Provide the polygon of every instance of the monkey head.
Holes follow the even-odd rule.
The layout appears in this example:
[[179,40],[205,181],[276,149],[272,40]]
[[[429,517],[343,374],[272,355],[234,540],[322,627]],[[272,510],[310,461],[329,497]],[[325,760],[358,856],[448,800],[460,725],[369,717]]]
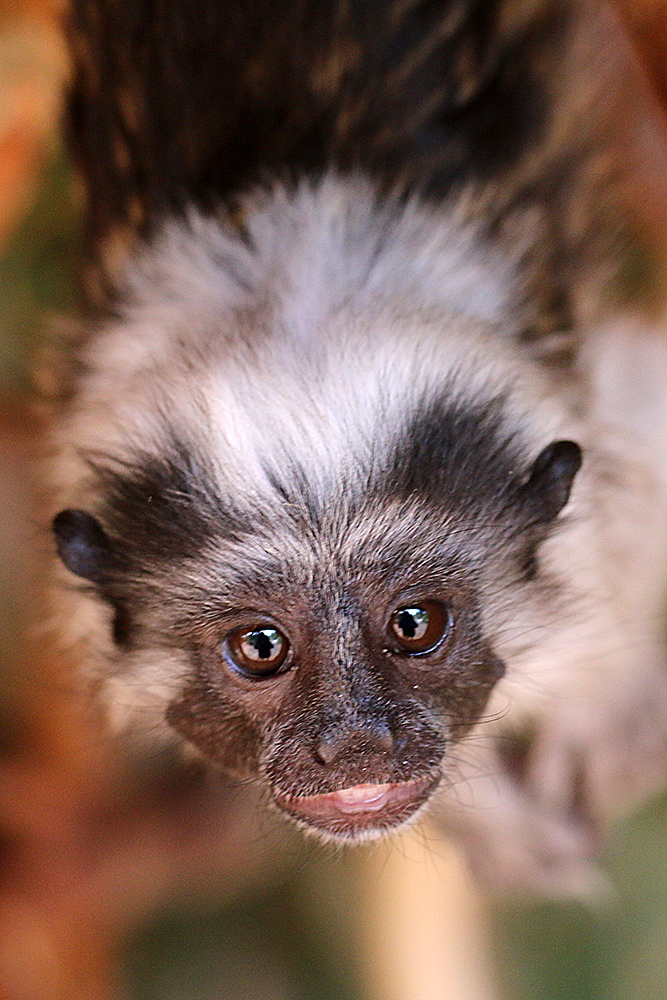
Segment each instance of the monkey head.
[[[229,774],[261,783],[273,805],[307,828],[341,840],[373,837],[411,818],[450,775],[451,749],[479,720],[505,666],[496,640],[517,609],[549,601],[553,583],[540,572],[540,546],[553,531],[581,462],[579,446],[558,436],[558,419],[521,403],[515,371],[477,322],[399,304],[318,319],[318,343],[284,339],[288,308],[266,303],[266,295],[221,309],[219,286],[211,304],[201,300],[201,274],[173,316],[141,296],[91,342],[83,385],[62,427],[64,480],[54,530],[69,602],[62,616],[114,709],[168,728]],[[151,351],[136,332],[151,325]],[[157,284],[149,267],[141,280]]]

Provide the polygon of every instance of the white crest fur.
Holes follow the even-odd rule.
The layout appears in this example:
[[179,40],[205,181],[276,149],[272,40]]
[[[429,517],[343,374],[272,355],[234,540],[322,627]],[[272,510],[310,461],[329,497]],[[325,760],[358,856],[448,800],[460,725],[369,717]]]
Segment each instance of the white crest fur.
[[[249,199],[247,227],[252,249],[224,222],[191,215],[188,223],[168,222],[155,242],[129,266],[125,282],[126,302],[121,320],[96,333],[82,355],[86,373],[61,440],[79,449],[131,451],[135,445],[153,445],[151,417],[162,402],[171,410],[175,403],[196,423],[203,405],[224,436],[221,446],[251,462],[254,448],[246,435],[256,433],[263,409],[272,416],[260,435],[269,454],[272,434],[284,443],[287,428],[272,429],[279,414],[291,421],[294,443],[316,430],[318,414],[345,435],[345,451],[361,415],[367,427],[402,411],[408,392],[418,398],[432,384],[434,391],[448,373],[460,370],[467,386],[490,392],[522,377],[511,342],[502,343],[496,332],[507,312],[513,265],[481,248],[475,228],[462,222],[463,208],[454,206],[448,216],[411,201],[406,206],[378,205],[372,186],[360,178],[342,180],[329,177],[319,185],[304,183],[290,194],[280,186]],[[537,371],[525,381],[525,417],[544,392]],[[313,376],[318,379],[314,413],[309,413],[303,397]],[[256,406],[271,394],[276,406]]]

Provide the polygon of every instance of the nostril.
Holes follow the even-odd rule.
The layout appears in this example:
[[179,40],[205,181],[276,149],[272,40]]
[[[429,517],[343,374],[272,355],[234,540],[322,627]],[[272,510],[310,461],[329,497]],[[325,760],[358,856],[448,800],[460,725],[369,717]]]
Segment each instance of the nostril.
[[378,730],[376,740],[379,749],[383,750],[385,753],[389,753],[393,752],[395,745],[395,741],[388,725],[383,723]]
[[371,720],[344,725],[340,724],[331,727],[322,734],[313,755],[318,764],[328,765],[341,756],[350,754],[385,755],[392,753],[394,749],[394,739],[388,725],[383,722]]
[[322,738],[319,743],[313,754],[316,761],[321,765],[327,765],[335,758],[336,754],[335,748],[332,740],[326,738]]
[[326,734],[320,741],[314,753],[315,760],[322,765],[329,765],[343,752],[344,748],[341,742],[334,735]]

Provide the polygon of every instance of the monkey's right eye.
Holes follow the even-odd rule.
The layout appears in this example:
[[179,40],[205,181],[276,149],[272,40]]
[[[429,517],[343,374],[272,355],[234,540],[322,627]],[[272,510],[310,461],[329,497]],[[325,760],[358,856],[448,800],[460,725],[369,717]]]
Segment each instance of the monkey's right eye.
[[245,631],[239,630],[231,634],[225,641],[230,657],[243,674],[256,678],[269,677],[277,673],[284,664],[289,650],[289,642],[281,631],[271,626],[267,626]]

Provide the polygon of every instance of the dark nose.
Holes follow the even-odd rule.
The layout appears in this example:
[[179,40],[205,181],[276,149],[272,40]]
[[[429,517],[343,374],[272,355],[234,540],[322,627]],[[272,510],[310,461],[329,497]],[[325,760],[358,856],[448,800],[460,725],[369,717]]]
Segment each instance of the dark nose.
[[388,725],[384,721],[371,719],[355,719],[348,721],[335,723],[325,729],[321,735],[315,754],[316,759],[322,764],[331,765],[335,760],[351,755],[386,756],[394,750],[394,740]]

